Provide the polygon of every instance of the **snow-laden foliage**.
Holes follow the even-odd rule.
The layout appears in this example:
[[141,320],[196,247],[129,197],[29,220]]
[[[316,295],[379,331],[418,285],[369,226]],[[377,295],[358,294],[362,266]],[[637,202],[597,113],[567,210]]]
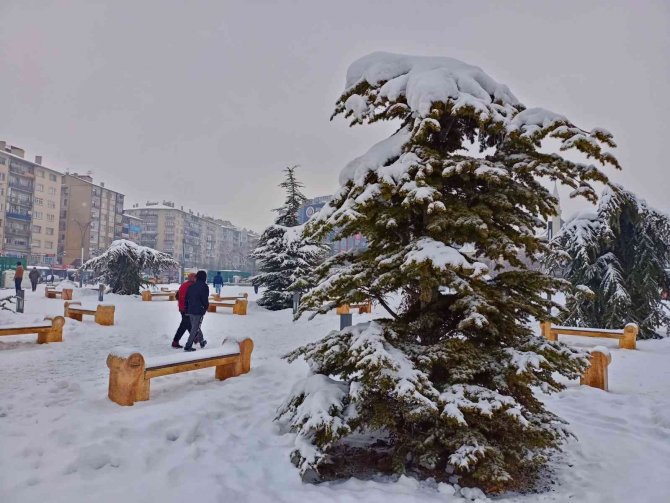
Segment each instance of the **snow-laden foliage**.
[[128,295],[138,294],[142,286],[146,284],[142,276],[145,272],[155,276],[164,270],[169,269],[180,268],[180,264],[169,255],[151,248],[139,245],[131,241],[122,239],[113,241],[109,248],[102,254],[84,263],[81,269],[92,271],[104,283],[108,285],[113,293]]
[[639,324],[641,338],[655,337],[659,327],[670,322],[662,304],[661,293],[670,286],[666,272],[670,242],[670,221],[667,216],[653,209],[632,193],[616,185],[605,188],[595,213],[581,213],[567,223],[553,242],[556,249],[549,257],[549,268],[565,276],[579,290],[569,298],[562,323],[587,327],[621,328],[630,321]]
[[303,236],[304,226],[287,227],[277,224],[273,224],[264,231],[257,246],[250,256],[257,261],[259,273],[252,278],[252,284],[266,287],[257,304],[272,310],[277,310],[292,307],[292,296],[294,291],[300,291],[308,289],[310,285],[307,279],[308,275],[327,253],[328,247]]
[[310,285],[306,278],[308,274],[326,255],[328,247],[304,236],[304,226],[298,225],[298,210],[306,199],[300,190],[303,185],[295,178],[295,166],[284,169],[286,176],[280,187],[284,188],[287,194],[284,206],[275,210],[278,214],[274,224],[268,227],[260,237],[258,245],[250,255],[257,263],[259,273],[250,280],[257,286],[264,286],[265,290],[257,303],[271,310],[278,310],[292,307],[292,292],[306,290]]
[[[581,352],[534,336],[528,326],[531,319],[541,319],[552,305],[543,294],[567,288],[567,283],[526,265],[522,257],[535,257],[549,251],[537,232],[556,211],[556,201],[538,179],[553,180],[574,188],[574,196],[597,199],[591,182],[609,183],[605,175],[594,165],[578,163],[539,149],[544,138],[558,138],[562,150],[575,150],[601,164],[619,165],[605,149],[614,145],[611,135],[603,129],[582,130],[564,116],[538,108],[526,109],[507,88],[476,67],[448,58],[423,58],[376,52],[353,63],[348,71],[346,88],[336,105],[335,114],[351,118],[354,125],[392,119],[401,122],[398,131],[349,163],[340,174],[341,187],[330,201],[308,224],[306,230],[315,240],[333,233],[336,240],[362,233],[369,242],[366,250],[338,254],[325,260],[309,277],[315,286],[302,300],[300,312],[373,299],[389,313],[390,318],[330,333],[324,340],[294,350],[289,359],[305,358],[314,374],[328,378],[328,391],[301,386],[288,397],[278,416],[298,435],[293,459],[302,471],[337,477],[356,472],[350,454],[357,451],[387,455],[391,471],[445,480],[456,474],[462,485],[476,485],[488,491],[526,488],[566,433],[561,423],[533,394],[532,387],[548,392],[563,389],[555,374],[575,378],[583,371],[587,356]],[[485,158],[466,155],[468,142],[478,142]],[[401,291],[401,305],[394,309],[388,298]],[[328,394],[329,400],[311,400],[312,393]]]

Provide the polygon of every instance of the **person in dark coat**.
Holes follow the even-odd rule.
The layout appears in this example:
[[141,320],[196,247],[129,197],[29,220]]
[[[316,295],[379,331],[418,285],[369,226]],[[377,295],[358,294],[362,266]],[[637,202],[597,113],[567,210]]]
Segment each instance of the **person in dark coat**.
[[37,267],[33,267],[29,274],[29,278],[31,283],[33,293],[35,290],[36,292],[37,285],[39,281],[40,276],[40,272],[35,268]]
[[221,272],[217,272],[217,273],[213,279],[213,285],[215,289],[217,295],[220,295],[223,284],[223,278],[221,274]]
[[181,284],[177,292],[176,296],[178,303],[178,309],[181,316],[181,322],[173,339],[172,344],[172,348],[184,348],[179,342],[184,333],[188,330],[190,334],[191,328],[190,318],[186,310],[186,297],[188,289],[195,283],[196,275],[195,273],[190,273],[187,278],[187,281]]
[[196,273],[196,280],[194,284],[189,287],[186,296],[186,310],[189,316],[191,324],[191,328],[188,340],[184,348],[185,351],[196,351],[193,347],[194,342],[199,342],[202,349],[207,343],[202,333],[201,328],[202,322],[209,305],[209,288],[207,284],[207,275],[205,271],[201,270]]

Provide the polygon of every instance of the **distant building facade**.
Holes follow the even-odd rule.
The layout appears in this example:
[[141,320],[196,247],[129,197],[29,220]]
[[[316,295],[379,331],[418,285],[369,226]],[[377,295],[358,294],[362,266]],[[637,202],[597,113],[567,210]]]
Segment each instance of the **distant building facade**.
[[122,231],[121,238],[134,242],[141,245],[142,229],[141,225],[143,221],[139,218],[131,215],[125,212],[122,217]]
[[81,265],[82,255],[84,261],[99,254],[110,246],[113,241],[121,238],[123,227],[123,218],[124,194],[105,188],[104,184],[94,184],[90,174],[82,175],[75,173],[63,175],[61,191],[61,205],[59,233],[59,255],[62,264],[71,264],[77,266]]
[[25,160],[25,150],[15,146],[7,146],[6,142],[0,141],[0,255],[22,258],[35,265],[49,265],[57,262],[59,216],[61,205],[61,192],[62,174],[42,165],[42,156],[36,156],[34,161]]
[[199,268],[211,270],[238,270],[246,272],[255,272],[255,262],[249,258],[249,254],[256,245],[259,237],[255,232],[239,228],[228,221],[211,217],[178,207],[172,201],[165,201],[161,203],[148,201],[145,205],[126,208],[125,213],[140,220],[141,233],[140,244],[169,254],[185,268]]

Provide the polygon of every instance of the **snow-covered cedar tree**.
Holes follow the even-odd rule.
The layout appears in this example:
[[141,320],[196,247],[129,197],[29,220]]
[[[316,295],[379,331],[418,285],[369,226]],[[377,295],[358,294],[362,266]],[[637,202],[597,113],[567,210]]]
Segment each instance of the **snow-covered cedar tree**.
[[143,279],[143,273],[148,273],[154,276],[167,269],[179,268],[180,264],[169,255],[151,248],[139,245],[131,241],[122,239],[113,241],[110,247],[100,255],[84,263],[81,269],[91,271],[104,283],[108,285],[113,293],[125,295],[139,294],[141,287],[147,283]]
[[651,208],[632,193],[617,186],[606,186],[595,212],[579,214],[567,223],[552,243],[556,248],[549,261],[550,269],[560,272],[572,283],[578,293],[587,289],[593,294],[569,296],[562,320],[566,324],[588,327],[621,328],[628,322],[635,322],[640,326],[640,338],[656,337],[658,328],[670,322],[662,304],[661,293],[670,286],[666,272],[670,242],[670,221],[667,216]]
[[[338,193],[307,225],[315,239],[334,232],[337,240],[361,232],[368,240],[367,250],[334,255],[315,269],[311,281],[316,286],[302,300],[300,312],[373,298],[390,316],[329,333],[323,340],[300,347],[287,356],[292,361],[303,356],[312,373],[296,385],[278,411],[278,421],[297,434],[292,458],[307,480],[354,476],[371,460],[375,469],[451,481],[493,492],[531,487],[537,473],[569,433],[562,422],[532,393],[535,388],[549,393],[564,388],[554,375],[577,378],[586,366],[585,353],[535,336],[528,322],[543,318],[551,303],[544,295],[566,288],[568,282],[526,267],[520,257],[535,257],[549,248],[535,233],[555,213],[557,201],[538,179],[553,180],[573,188],[573,195],[596,201],[591,182],[609,182],[595,165],[582,164],[540,150],[542,139],[557,138],[562,150],[575,149],[597,162],[618,167],[618,161],[603,148],[615,146],[610,133],[602,129],[582,130],[563,116],[540,108],[525,108],[506,86],[498,83],[479,68],[451,58],[373,53],[354,62],[348,69],[345,89],[333,114],[352,118],[352,125],[388,120],[399,121],[398,131],[343,168]],[[476,143],[484,156],[471,156],[464,147]],[[399,292],[402,298],[397,309],[389,299]]]
[[306,276],[326,255],[328,247],[304,236],[303,231],[304,226],[298,225],[298,209],[307,200],[300,190],[303,185],[295,177],[296,166],[285,168],[286,177],[279,186],[285,189],[287,194],[285,204],[281,207],[275,210],[278,214],[274,224],[265,229],[260,238],[257,246],[250,255],[257,263],[259,273],[251,279],[253,285],[266,287],[256,303],[271,310],[279,310],[292,307],[293,292],[297,290],[306,290],[310,285]]

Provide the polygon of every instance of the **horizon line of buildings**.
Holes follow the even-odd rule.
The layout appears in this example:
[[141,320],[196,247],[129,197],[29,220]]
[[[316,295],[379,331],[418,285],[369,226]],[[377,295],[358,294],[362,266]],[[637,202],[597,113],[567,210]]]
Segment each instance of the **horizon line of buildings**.
[[178,208],[171,202],[165,201],[161,204],[148,202],[143,206],[124,207],[125,195],[94,182],[90,171],[86,174],[62,172],[44,166],[42,156],[35,156],[34,162],[26,159],[24,149],[0,140],[0,256],[22,259],[31,265],[78,267],[84,261],[103,252],[115,239],[126,239],[168,253],[185,267],[255,271],[255,262],[247,257],[259,238],[257,233],[234,225],[229,221]]

